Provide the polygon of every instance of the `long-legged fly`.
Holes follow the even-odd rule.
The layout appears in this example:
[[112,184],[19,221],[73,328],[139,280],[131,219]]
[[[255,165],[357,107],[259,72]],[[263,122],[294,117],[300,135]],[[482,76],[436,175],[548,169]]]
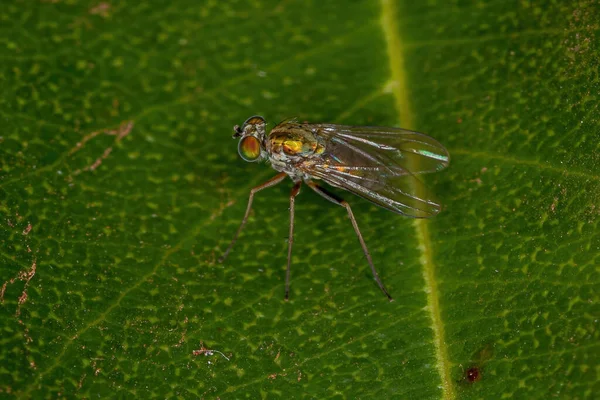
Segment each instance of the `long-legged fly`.
[[249,216],[255,193],[277,184],[289,176],[294,183],[290,196],[290,219],[285,294],[285,300],[289,298],[291,256],[293,240],[295,198],[299,193],[302,182],[324,198],[345,208],[347,212],[377,284],[391,302],[391,297],[379,277],[350,206],[347,202],[321,185],[320,180],[335,187],[347,190],[393,212],[415,218],[427,218],[436,215],[442,207],[428,192],[417,176],[424,173],[440,171],[449,165],[449,153],[438,141],[424,134],[398,128],[300,123],[294,120],[287,120],[274,127],[267,136],[265,120],[259,116],[253,116],[246,120],[243,125],[234,127],[234,138],[239,138],[238,151],[242,159],[249,162],[267,160],[278,174],[266,182],[251,189],[246,211],[241,223],[230,244],[219,261],[223,261],[230,252]]

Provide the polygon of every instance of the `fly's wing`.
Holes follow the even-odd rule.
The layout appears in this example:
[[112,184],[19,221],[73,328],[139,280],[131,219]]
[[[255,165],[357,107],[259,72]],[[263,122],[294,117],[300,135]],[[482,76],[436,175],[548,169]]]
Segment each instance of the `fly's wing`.
[[325,151],[317,158],[303,164],[299,168],[312,175],[321,179],[334,186],[345,189],[389,210],[408,216],[419,218],[427,218],[435,215],[440,211],[441,206],[417,177],[420,174],[439,171],[447,167],[449,163],[449,153],[438,141],[421,133],[395,128],[350,126],[326,124],[313,124],[306,126],[325,143]]

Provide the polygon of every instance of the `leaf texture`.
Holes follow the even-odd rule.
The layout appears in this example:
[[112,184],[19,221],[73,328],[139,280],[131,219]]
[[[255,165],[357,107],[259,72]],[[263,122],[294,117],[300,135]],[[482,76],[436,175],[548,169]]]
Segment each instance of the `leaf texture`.
[[[600,356],[598,291],[600,179],[599,62],[600,4],[596,1],[381,1],[321,2],[300,0],[204,2],[181,0],[164,3],[46,1],[34,3],[11,0],[0,5],[0,244],[0,295],[0,397],[7,398],[151,398],[396,398],[400,399],[593,398],[598,391],[597,368]],[[389,304],[376,286],[345,212],[305,189],[297,199],[291,301],[283,302],[290,188],[286,183],[257,194],[251,219],[226,262],[216,263],[242,218],[250,189],[276,174],[268,166],[244,163],[237,155],[231,127],[258,113],[273,125],[287,117],[323,123],[396,126],[427,133],[447,146],[453,161],[448,170],[423,177],[445,209],[432,220],[414,222],[342,191],[335,191],[351,203],[380,275],[396,301]]]

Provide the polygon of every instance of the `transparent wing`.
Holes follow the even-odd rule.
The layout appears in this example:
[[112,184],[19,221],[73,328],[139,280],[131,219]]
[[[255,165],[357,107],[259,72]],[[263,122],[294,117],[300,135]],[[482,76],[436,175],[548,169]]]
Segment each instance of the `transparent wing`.
[[326,124],[309,124],[308,128],[325,142],[325,150],[318,158],[311,160],[298,167],[308,173],[325,181],[332,185],[345,189],[389,210],[411,217],[424,218],[436,215],[441,209],[440,204],[416,176],[420,174],[439,171],[447,167],[449,163],[449,153],[438,141],[424,134],[397,128],[349,126]]

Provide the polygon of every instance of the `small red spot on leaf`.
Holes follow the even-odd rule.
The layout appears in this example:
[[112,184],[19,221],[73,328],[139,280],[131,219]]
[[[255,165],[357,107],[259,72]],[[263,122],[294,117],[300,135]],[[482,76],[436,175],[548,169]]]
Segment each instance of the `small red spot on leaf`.
[[467,382],[472,383],[479,381],[481,378],[481,372],[479,368],[475,367],[471,367],[465,371],[465,379]]

